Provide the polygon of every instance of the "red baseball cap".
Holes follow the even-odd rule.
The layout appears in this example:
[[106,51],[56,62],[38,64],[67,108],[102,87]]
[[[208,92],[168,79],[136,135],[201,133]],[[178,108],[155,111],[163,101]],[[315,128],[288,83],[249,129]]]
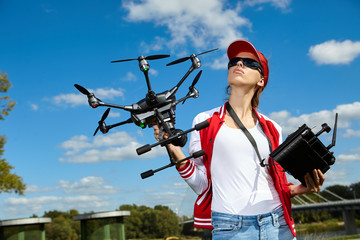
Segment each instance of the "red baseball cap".
[[239,53],[244,52],[248,52],[254,55],[255,56],[262,67],[264,72],[264,87],[265,87],[268,81],[269,71],[267,61],[261,52],[257,51],[255,47],[248,41],[244,40],[236,40],[230,44],[227,50],[227,53],[229,60],[237,56]]

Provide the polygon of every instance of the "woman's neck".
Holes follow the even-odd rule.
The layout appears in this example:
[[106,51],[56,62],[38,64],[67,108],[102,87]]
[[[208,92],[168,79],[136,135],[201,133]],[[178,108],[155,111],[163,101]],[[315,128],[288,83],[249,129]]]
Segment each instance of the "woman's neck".
[[229,98],[229,102],[232,107],[238,116],[240,118],[244,118],[248,117],[253,116],[252,112],[252,108],[251,101],[253,96],[253,92],[247,92],[239,90],[233,89],[231,89],[230,97]]

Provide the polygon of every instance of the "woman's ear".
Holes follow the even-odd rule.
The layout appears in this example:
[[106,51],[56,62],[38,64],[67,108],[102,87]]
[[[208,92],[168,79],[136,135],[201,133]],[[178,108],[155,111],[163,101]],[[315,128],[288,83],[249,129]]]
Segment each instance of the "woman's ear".
[[261,77],[260,81],[257,83],[257,86],[262,87],[264,87],[265,83],[264,77]]

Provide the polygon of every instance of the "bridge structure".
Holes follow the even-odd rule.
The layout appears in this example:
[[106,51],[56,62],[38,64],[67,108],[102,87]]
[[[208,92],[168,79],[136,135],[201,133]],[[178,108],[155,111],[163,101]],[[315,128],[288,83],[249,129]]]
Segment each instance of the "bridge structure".
[[330,200],[322,195],[318,193],[313,193],[318,199],[320,201],[316,201],[305,194],[296,196],[293,199],[292,209],[292,213],[320,212],[323,211],[341,211],[343,215],[345,230],[347,235],[352,235],[357,234],[357,229],[355,219],[355,211],[360,209],[360,199],[345,199],[334,193],[326,189],[322,192],[326,192],[333,196],[334,200]]

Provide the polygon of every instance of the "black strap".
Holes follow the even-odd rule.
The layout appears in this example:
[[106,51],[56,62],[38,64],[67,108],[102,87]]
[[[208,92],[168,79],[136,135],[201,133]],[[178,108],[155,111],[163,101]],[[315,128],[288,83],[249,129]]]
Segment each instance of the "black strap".
[[231,106],[229,102],[226,105],[226,109],[229,113],[232,118],[238,126],[244,133],[250,142],[253,146],[255,150],[257,155],[260,162],[260,166],[263,167],[264,167],[268,164],[264,164],[265,159],[261,159],[261,157],[255,140],[250,133],[246,128],[238,117],[235,112]]

